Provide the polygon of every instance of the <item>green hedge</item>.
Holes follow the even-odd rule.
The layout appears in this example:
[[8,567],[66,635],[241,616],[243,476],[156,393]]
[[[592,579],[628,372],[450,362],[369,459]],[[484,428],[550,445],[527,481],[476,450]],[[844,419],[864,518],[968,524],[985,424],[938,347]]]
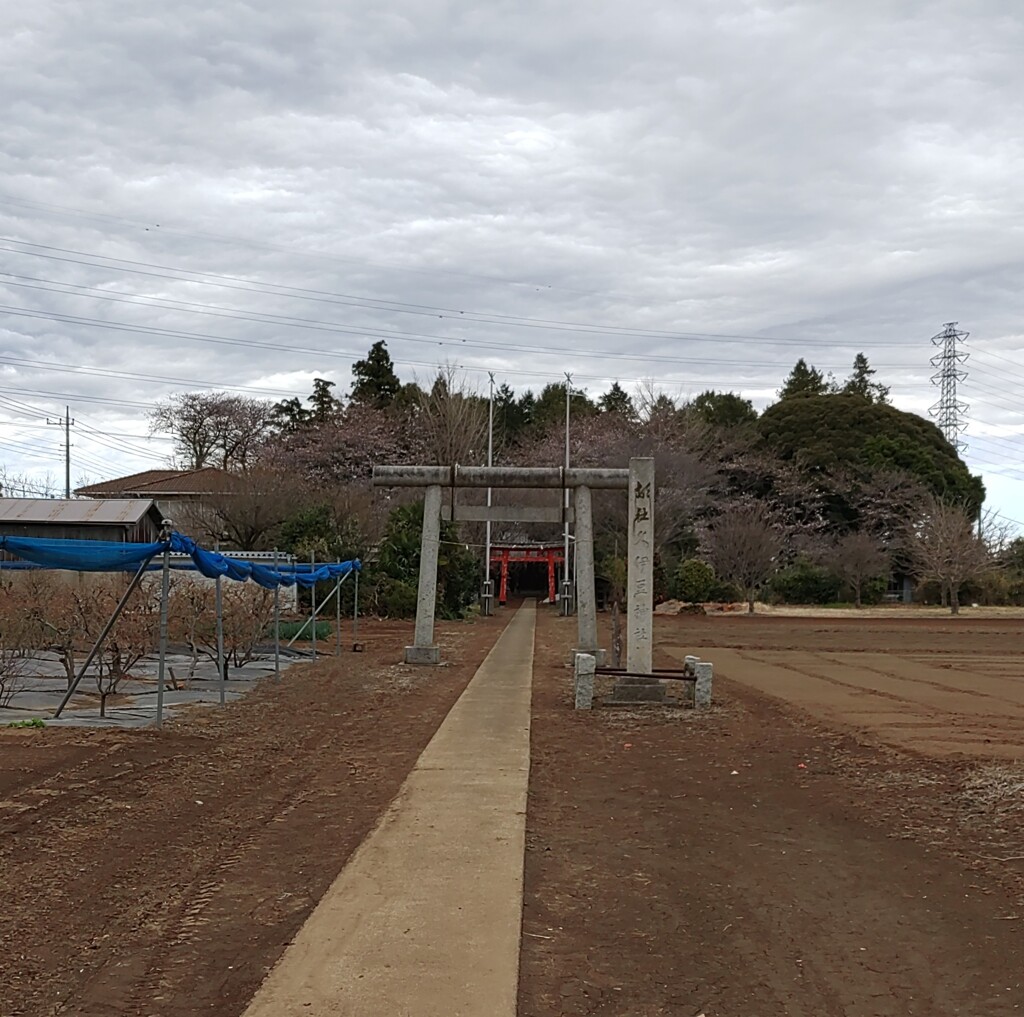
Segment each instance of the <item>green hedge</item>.
[[[286,641],[291,639],[302,629],[304,622],[289,621],[280,623],[280,638]],[[316,624],[316,639],[321,640],[327,640],[333,633],[333,627],[329,622],[319,621]],[[312,626],[307,624],[299,641],[310,641]],[[273,626],[269,626],[267,633],[268,637],[273,638],[274,632]]]

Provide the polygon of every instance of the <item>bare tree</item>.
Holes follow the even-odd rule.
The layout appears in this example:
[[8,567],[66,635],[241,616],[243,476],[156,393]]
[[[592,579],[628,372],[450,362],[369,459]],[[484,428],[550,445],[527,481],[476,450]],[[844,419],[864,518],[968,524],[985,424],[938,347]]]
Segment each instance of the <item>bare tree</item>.
[[1005,528],[999,526],[993,516],[983,517],[977,525],[963,505],[947,503],[931,495],[925,503],[922,517],[909,526],[905,545],[914,571],[920,579],[936,581],[948,594],[951,614],[957,615],[960,609],[959,592],[965,582],[982,578],[1001,568],[999,555],[1006,538]]
[[453,366],[448,365],[440,369],[429,392],[420,394],[416,423],[430,460],[441,465],[482,463],[486,450],[488,414],[487,403],[471,389]]
[[704,536],[705,551],[718,576],[727,581],[736,583],[743,589],[749,613],[754,613],[756,593],[778,568],[785,543],[785,535],[780,525],[774,521],[768,509],[758,502],[730,506],[712,521]]
[[217,448],[221,458],[220,464],[222,468],[243,471],[251,469],[257,461],[260,452],[270,433],[275,419],[271,401],[231,396],[218,420]]
[[873,473],[866,477],[853,475],[840,470],[833,473],[830,478],[832,490],[853,508],[859,520],[859,528],[876,537],[887,551],[898,553],[907,536],[907,519],[920,518],[929,496],[928,491],[918,479],[907,472],[886,470]]
[[[104,717],[108,698],[116,694],[122,681],[129,678],[136,665],[157,647],[160,597],[159,586],[154,582],[142,584],[129,599],[94,660],[94,678],[100,699],[100,716]],[[94,585],[92,589],[77,587],[74,593],[83,634],[91,642],[96,639],[124,592],[130,580],[125,576],[116,576]]]
[[157,404],[150,414],[151,432],[167,432],[174,438],[176,459],[184,469],[196,469],[216,465],[224,469],[244,471],[252,466],[271,430],[275,419],[273,405],[270,401],[247,398],[224,392],[199,392],[179,393]]
[[27,610],[24,595],[13,583],[0,583],[0,708],[7,707],[13,697],[25,689],[26,675],[29,661],[36,656],[41,645],[40,630]]
[[884,549],[880,539],[864,531],[853,531],[839,538],[833,546],[832,555],[833,564],[838,574],[853,589],[856,607],[861,607],[864,584],[886,574],[891,563]]
[[245,551],[258,550],[280,524],[302,505],[304,497],[304,486],[295,475],[272,469],[254,468],[243,476],[234,477],[227,488],[208,497],[184,513],[182,525],[200,540],[226,540],[236,549]]
[[63,484],[58,484],[51,472],[42,477],[11,473],[6,466],[0,466],[0,497],[17,497],[52,498],[63,495]]

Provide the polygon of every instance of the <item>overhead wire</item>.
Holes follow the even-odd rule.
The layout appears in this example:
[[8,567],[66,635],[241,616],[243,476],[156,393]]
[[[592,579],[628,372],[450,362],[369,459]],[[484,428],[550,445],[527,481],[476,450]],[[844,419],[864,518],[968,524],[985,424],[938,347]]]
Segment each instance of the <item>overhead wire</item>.
[[[625,338],[676,339],[690,341],[776,344],[820,348],[822,344],[809,339],[725,332],[655,329],[510,315],[371,298],[371,303],[357,296],[263,281],[256,285],[246,278],[108,256],[0,236],[0,242],[31,248],[23,251],[12,248],[0,248],[16,254],[181,282],[195,283],[244,292],[300,299],[369,310],[402,313],[462,322],[538,329]],[[103,294],[118,291],[3,272],[8,278],[73,287]],[[892,342],[860,340],[829,343],[841,349],[892,348]],[[63,257],[66,253],[99,260],[84,261]]]

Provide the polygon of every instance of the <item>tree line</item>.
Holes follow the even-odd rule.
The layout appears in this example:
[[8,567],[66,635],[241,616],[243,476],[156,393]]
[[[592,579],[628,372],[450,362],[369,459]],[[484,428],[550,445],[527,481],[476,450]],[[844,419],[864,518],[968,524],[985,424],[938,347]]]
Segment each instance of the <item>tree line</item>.
[[[657,562],[661,596],[746,599],[752,610],[757,598],[878,600],[892,576],[914,576],[931,595],[957,610],[960,596],[1018,597],[1004,535],[982,511],[985,490],[933,422],[891,406],[888,393],[861,352],[846,379],[837,380],[799,359],[780,386],[777,400],[762,413],[738,393],[709,390],[680,404],[646,384],[630,395],[617,381],[598,398],[570,388],[570,456],[575,465],[623,466],[634,455],[653,455],[658,479]],[[191,523],[197,535],[213,534],[241,549],[265,547],[330,556],[374,552],[383,593],[377,608],[411,602],[418,560],[418,526],[408,493],[374,494],[367,485],[374,464],[478,464],[486,462],[489,400],[452,367],[442,367],[426,385],[400,382],[384,341],[378,341],[352,368],[352,389],[343,397],[331,381],[317,377],[308,397],[273,402],[217,392],[182,393],[156,406],[150,423],[174,438],[176,464],[184,468],[220,467],[237,479]],[[517,393],[506,383],[494,388],[494,461],[514,465],[558,465],[564,460],[565,382]],[[458,614],[476,595],[481,561],[481,526],[465,523],[446,532],[451,553],[441,567],[446,610]],[[595,499],[597,569],[621,598],[624,506],[604,495]],[[521,524],[494,531],[497,540],[557,540],[557,528]]]

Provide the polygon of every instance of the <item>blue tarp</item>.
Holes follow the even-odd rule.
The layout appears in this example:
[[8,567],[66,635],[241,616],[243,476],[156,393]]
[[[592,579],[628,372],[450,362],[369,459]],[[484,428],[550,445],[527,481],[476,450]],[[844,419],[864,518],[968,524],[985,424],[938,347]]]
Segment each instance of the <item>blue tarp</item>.
[[308,588],[319,582],[338,579],[361,567],[359,560],[326,564],[300,572],[287,568],[279,569],[241,560],[202,548],[192,539],[179,533],[172,533],[169,541],[150,543],[122,543],[87,540],[69,540],[0,536],[0,549],[38,567],[78,571],[122,571],[135,569],[169,549],[173,553],[188,555],[200,573],[209,578],[223,577],[238,581],[251,580],[266,588],[295,585]]

